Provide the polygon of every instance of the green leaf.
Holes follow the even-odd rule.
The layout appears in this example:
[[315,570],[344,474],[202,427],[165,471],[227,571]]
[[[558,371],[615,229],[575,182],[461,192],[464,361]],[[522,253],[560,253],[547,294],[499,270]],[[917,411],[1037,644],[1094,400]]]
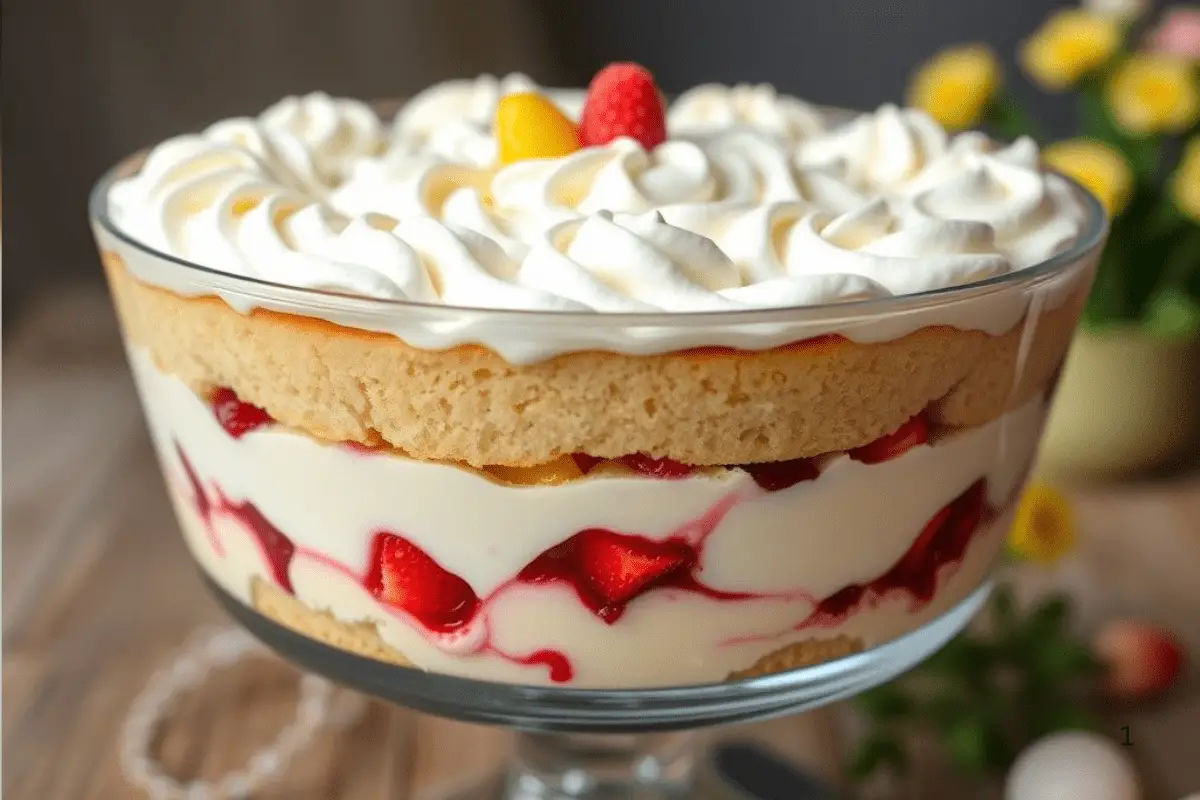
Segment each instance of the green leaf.
[[922,717],[928,720],[932,727],[944,735],[951,730],[965,717],[970,717],[969,705],[962,697],[949,694],[941,694],[928,699],[923,705],[920,712]]
[[1011,749],[998,728],[981,719],[964,719],[943,733],[942,740],[955,765],[963,771],[977,774],[1003,770],[1008,764]]
[[1066,626],[1070,611],[1070,601],[1065,595],[1055,594],[1042,599],[1032,611],[1026,621],[1024,628],[1024,632],[1028,641],[1037,644],[1064,635]]
[[1088,136],[1114,146],[1120,147],[1121,135],[1110,115],[1103,95],[1103,82],[1098,76],[1086,78],[1080,83],[1079,105],[1080,129]]
[[1172,230],[1154,226],[1154,219],[1163,204],[1160,191],[1148,184],[1137,187],[1127,209],[1113,222],[1110,240],[1115,248],[1113,255],[1120,260],[1116,267],[1122,272],[1126,309],[1134,319],[1142,317],[1151,297],[1162,285],[1176,236]]
[[1122,132],[1119,146],[1129,160],[1136,178],[1140,181],[1145,182],[1153,181],[1159,170],[1161,155],[1161,143],[1159,137],[1133,138],[1127,137]]
[[1182,214],[1169,195],[1156,185],[1144,188],[1144,193],[1152,199],[1153,204],[1137,228],[1142,238],[1165,239],[1185,233],[1192,225],[1191,221]]
[[914,700],[894,683],[882,685],[861,694],[855,700],[855,704],[869,716],[878,721],[890,721],[910,714],[914,708]]
[[1032,667],[1037,678],[1047,682],[1061,681],[1069,678],[1080,677],[1092,673],[1096,663],[1088,647],[1080,643],[1067,639],[1056,640],[1052,639],[1044,642],[1035,652]]
[[1145,328],[1149,333],[1166,338],[1186,338],[1200,335],[1200,302],[1178,287],[1168,287],[1156,295],[1149,304],[1145,319]]
[[908,763],[907,754],[897,739],[880,731],[875,731],[861,742],[850,755],[845,766],[846,773],[857,781],[868,777],[881,768],[890,767],[898,771],[904,770]]
[[967,634],[960,634],[926,662],[926,671],[952,681],[970,689],[977,690],[985,687],[987,673],[997,661],[998,652],[988,644]]
[[1091,326],[1098,327],[1126,320],[1130,318],[1126,296],[1126,261],[1122,248],[1123,240],[1116,237],[1111,237],[1100,259],[1094,283],[1084,310],[1084,321]]
[[1014,95],[1002,91],[993,99],[986,112],[984,122],[993,128],[998,136],[1004,140],[1014,140],[1024,136],[1028,136],[1038,141],[1045,141],[1045,133]]
[[1135,175],[1140,181],[1148,181],[1158,173],[1161,146],[1158,136],[1134,137],[1125,132],[1114,120],[1104,95],[1105,77],[1093,76],[1082,81],[1079,97],[1079,108],[1081,128],[1087,136],[1097,139],[1120,150],[1129,161]]
[[1150,332],[1169,337],[1185,337],[1195,335],[1197,308],[1200,303],[1200,237],[1200,227],[1190,226],[1185,228],[1167,230],[1154,243],[1157,247],[1148,248],[1147,258],[1157,259],[1161,264],[1155,286],[1147,300],[1144,318]]

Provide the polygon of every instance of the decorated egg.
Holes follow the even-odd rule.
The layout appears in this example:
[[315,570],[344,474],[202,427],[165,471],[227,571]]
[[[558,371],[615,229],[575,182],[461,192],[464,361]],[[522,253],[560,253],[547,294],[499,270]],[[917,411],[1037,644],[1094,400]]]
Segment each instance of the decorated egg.
[[1005,800],[1132,800],[1142,800],[1142,791],[1131,760],[1118,744],[1098,735],[1081,731],[1070,731],[1050,735],[1031,744],[1017,759],[1009,773],[1005,789]]

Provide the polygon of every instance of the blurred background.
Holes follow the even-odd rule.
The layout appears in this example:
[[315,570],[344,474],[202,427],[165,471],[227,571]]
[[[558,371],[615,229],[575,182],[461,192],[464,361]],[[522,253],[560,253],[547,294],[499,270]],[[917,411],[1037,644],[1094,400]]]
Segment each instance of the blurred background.
[[1031,89],[1010,61],[1017,44],[1060,4],[1046,0],[841,0],[836,2],[679,0],[474,0],[470,3],[435,0],[305,0],[240,2],[166,3],[156,0],[112,0],[108,2],[7,0],[4,5],[4,244],[8,265],[3,295],[6,324],[36,291],[70,278],[100,281],[84,209],[87,192],[97,176],[121,156],[160,139],[232,115],[253,114],[286,94],[315,90],[371,98],[406,96],[439,79],[522,70],[544,84],[584,85],[600,65],[626,58],[648,65],[668,93],[705,81],[774,83],[784,90],[817,102],[864,108],[901,98],[912,68],[941,46],[960,41],[988,41],[1005,59],[1015,89],[1055,128],[1067,126],[1072,107]]

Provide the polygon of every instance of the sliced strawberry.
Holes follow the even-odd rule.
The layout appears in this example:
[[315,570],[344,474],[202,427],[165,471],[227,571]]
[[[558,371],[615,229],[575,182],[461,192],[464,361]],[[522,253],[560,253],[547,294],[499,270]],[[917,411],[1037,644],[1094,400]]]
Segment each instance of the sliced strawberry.
[[403,610],[433,632],[449,632],[469,622],[479,606],[478,598],[470,586],[461,578],[447,571],[420,548],[398,535],[382,532],[375,535],[370,569],[364,580],[365,589],[382,602]]
[[745,470],[762,489],[772,492],[788,488],[798,483],[816,479],[821,474],[813,459],[802,458],[776,462],[755,463],[739,465],[741,469]]
[[677,542],[648,540],[642,537],[622,535],[602,529],[589,529],[580,533],[577,546],[579,559],[591,586],[606,603],[598,612],[602,618],[607,618],[606,613],[619,615],[625,605],[659,580],[688,564],[692,557],[691,549]]
[[640,65],[629,63],[613,63],[596,74],[589,86],[578,129],[581,144],[586,147],[602,145],[623,136],[635,139],[649,151],[666,140],[666,121],[662,96],[650,72]]
[[269,414],[260,407],[241,401],[232,389],[223,387],[217,389],[210,399],[217,420],[230,436],[236,439],[251,431],[274,422]]
[[669,458],[656,458],[639,453],[622,456],[619,461],[635,471],[649,476],[668,479],[677,479],[686,477],[694,471],[692,467]]
[[929,436],[928,424],[923,412],[911,418],[892,433],[884,436],[866,445],[850,450],[849,454],[851,458],[865,464],[877,464],[898,457],[914,447],[928,442]]

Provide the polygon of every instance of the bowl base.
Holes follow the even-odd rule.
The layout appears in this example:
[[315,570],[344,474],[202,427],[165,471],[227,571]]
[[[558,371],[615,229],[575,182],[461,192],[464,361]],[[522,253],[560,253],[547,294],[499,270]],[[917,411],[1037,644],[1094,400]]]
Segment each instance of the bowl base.
[[[813,666],[721,684],[628,690],[571,689],[493,683],[421,671],[355,655],[295,632],[247,606],[205,577],[205,582],[221,604],[252,636],[300,667],[367,694],[428,713],[469,722],[498,724],[517,729],[513,756],[502,773],[466,790],[458,789],[438,800],[678,800],[699,797],[752,798],[775,797],[818,800],[835,796],[820,780],[783,766],[764,768],[768,755],[751,747],[719,743],[708,752],[697,751],[691,730],[705,726],[757,720],[816,708],[854,695],[885,682],[918,664],[960,632],[985,602],[993,586],[987,582],[952,609],[916,631],[872,649]],[[780,787],[763,793],[764,782]]]
[[233,597],[205,576],[209,589],[231,615],[265,645],[296,665],[366,694],[416,710],[465,722],[493,724],[540,733],[551,731],[578,734],[625,734],[691,730],[703,727],[762,719],[812,709],[856,695],[898,676],[930,656],[963,629],[987,599],[993,585],[987,581],[955,607],[916,630],[882,645],[815,665],[723,683],[640,689],[578,689],[497,683],[435,673],[379,661],[335,648],[282,626]]

